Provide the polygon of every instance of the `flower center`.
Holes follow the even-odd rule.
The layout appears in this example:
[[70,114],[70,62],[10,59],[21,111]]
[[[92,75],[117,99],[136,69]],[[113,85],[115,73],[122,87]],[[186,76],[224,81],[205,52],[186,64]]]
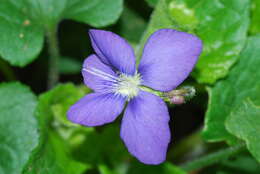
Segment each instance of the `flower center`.
[[139,86],[141,83],[141,79],[140,74],[136,73],[134,76],[130,76],[125,74],[120,74],[118,78],[118,82],[114,89],[115,94],[119,94],[125,97],[129,100],[138,95],[139,90]]
[[111,83],[107,84],[105,83],[100,86],[101,88],[102,86],[102,90],[109,92],[115,93],[117,95],[121,95],[127,98],[127,100],[129,100],[138,95],[139,89],[140,84],[141,86],[141,78],[140,74],[136,73],[134,74],[136,75],[132,76],[122,73],[118,72],[118,76],[114,76],[103,71],[95,68],[83,68],[83,71],[87,72],[100,78]]

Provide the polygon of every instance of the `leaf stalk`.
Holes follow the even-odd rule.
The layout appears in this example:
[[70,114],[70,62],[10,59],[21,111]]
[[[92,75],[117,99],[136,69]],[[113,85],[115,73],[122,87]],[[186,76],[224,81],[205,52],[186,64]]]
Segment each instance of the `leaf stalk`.
[[59,79],[59,68],[58,70],[60,54],[59,51],[57,33],[57,26],[51,28],[46,31],[46,35],[48,44],[48,49],[50,57],[49,60],[48,80],[47,83],[48,89],[52,88],[53,87],[58,83]]
[[189,172],[201,169],[208,166],[215,164],[234,155],[235,155],[245,149],[246,145],[243,143],[244,144],[239,144],[226,148],[220,150],[216,152],[214,152],[199,158],[192,161],[186,163],[180,166],[186,171]]

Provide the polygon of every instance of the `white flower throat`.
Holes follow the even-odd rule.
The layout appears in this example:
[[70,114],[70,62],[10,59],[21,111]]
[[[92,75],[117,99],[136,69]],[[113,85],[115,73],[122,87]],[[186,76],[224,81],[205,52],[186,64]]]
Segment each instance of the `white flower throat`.
[[130,99],[138,95],[139,89],[139,87],[141,83],[141,79],[139,74],[137,73],[133,76],[126,75],[124,74],[120,74],[119,77],[119,81],[117,87],[115,89],[115,93],[117,94],[121,94],[123,96],[128,97],[126,98]]
[[118,77],[117,75],[116,77],[112,75],[102,71],[95,68],[83,68],[83,71],[85,71],[99,77],[106,81],[112,82],[110,85],[105,87],[109,87],[109,92],[113,92],[114,93],[117,95],[121,95],[125,97],[129,100],[138,95],[138,93],[140,89],[141,82],[141,78],[140,74],[136,73],[133,76],[122,73],[118,73]]

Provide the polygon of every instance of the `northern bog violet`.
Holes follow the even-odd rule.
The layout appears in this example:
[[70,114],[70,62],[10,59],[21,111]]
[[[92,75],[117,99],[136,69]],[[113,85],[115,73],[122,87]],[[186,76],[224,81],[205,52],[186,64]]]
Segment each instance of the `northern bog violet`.
[[161,29],[152,34],[145,45],[139,66],[136,69],[136,61],[133,49],[123,38],[109,31],[97,30],[90,30],[89,33],[95,53],[89,56],[84,62],[82,72],[85,84],[94,91],[81,99],[68,110],[68,119],[75,123],[87,126],[97,126],[113,122],[123,110],[126,103],[128,103],[126,107],[122,121],[120,135],[130,153],[140,161],[146,164],[158,164],[164,161],[166,157],[167,148],[170,141],[169,116],[167,106],[161,98],[145,90],[147,87],[158,91],[167,92],[174,89],[185,80],[193,68],[202,50],[202,42],[194,35],[170,29]]

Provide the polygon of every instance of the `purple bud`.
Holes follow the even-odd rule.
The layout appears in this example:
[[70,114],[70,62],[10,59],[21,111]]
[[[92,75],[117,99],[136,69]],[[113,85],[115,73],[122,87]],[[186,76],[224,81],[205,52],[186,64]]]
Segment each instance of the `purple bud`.
[[174,104],[179,105],[185,103],[185,98],[182,96],[173,96],[170,100],[171,103]]

